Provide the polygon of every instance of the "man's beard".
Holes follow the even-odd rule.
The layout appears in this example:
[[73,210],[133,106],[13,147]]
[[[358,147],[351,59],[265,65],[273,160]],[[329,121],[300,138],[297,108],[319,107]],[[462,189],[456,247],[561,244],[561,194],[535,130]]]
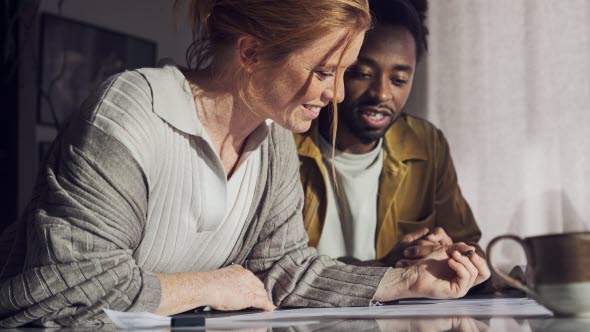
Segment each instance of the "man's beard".
[[339,117],[344,126],[346,126],[350,133],[359,139],[364,144],[369,144],[377,141],[381,139],[400,116],[402,112],[396,112],[392,110],[392,115],[389,123],[386,127],[378,129],[374,128],[362,127],[358,109],[360,108],[358,104],[356,105],[349,105],[352,107],[349,107],[342,105],[338,113],[343,114]]

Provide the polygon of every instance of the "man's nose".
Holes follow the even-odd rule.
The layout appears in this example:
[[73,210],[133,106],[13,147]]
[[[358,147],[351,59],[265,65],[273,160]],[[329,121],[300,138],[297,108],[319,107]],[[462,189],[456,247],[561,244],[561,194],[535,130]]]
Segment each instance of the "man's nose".
[[393,96],[392,85],[388,77],[384,76],[380,76],[372,82],[370,89],[370,93],[372,98],[379,102],[386,102],[392,100]]

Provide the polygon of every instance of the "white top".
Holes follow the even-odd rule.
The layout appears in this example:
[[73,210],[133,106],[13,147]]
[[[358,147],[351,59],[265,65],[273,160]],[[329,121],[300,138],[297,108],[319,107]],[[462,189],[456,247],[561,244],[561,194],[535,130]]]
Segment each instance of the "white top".
[[[149,192],[147,219],[143,239],[134,255],[138,266],[153,272],[166,271],[170,273],[186,271],[186,266],[192,266],[191,271],[207,271],[221,267],[230,254],[243,227],[251,207],[255,188],[260,169],[260,146],[268,135],[267,123],[261,124],[247,139],[243,154],[232,177],[228,180],[222,163],[205,129],[197,116],[197,108],[202,106],[195,102],[188,83],[182,73],[174,65],[155,69],[143,69],[130,73],[145,76],[152,85],[153,103],[153,114],[125,114],[125,110],[111,116],[99,116],[96,123],[105,122],[104,128],[114,131],[120,130],[116,136],[125,138],[125,131],[141,130],[151,137],[147,140],[127,145],[125,139],[121,140],[139,162],[147,177]],[[127,126],[118,128],[111,122],[117,122],[118,116],[131,117],[137,122],[137,127]]]
[[381,173],[383,162],[382,140],[379,141],[375,149],[365,154],[354,154],[346,153],[336,150],[334,160],[338,185],[338,196],[335,191],[332,176],[332,145],[319,136],[319,144],[327,176],[327,210],[325,222],[317,249],[319,253],[336,258],[341,257],[352,257],[362,260],[371,260],[376,258],[375,242],[377,219],[377,200],[379,185],[379,177]]

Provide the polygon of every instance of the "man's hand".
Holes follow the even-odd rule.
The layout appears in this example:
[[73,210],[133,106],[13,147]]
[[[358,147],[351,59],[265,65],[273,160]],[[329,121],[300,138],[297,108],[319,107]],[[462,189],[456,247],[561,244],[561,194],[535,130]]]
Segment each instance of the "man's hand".
[[387,272],[375,295],[375,300],[383,302],[402,298],[421,297],[441,299],[463,297],[470,288],[490,278],[490,272],[484,259],[475,254],[475,248],[462,243],[444,246],[436,250],[410,267],[403,269],[392,269]]
[[387,266],[406,267],[416,264],[420,259],[428,255],[443,246],[453,244],[452,240],[441,227],[436,227],[431,231],[427,228],[423,228],[414,232],[409,233],[403,236],[402,238],[392,249],[386,256],[379,260],[383,264]]
[[421,238],[409,244],[409,246],[404,250],[403,254],[404,258],[399,260],[395,263],[395,267],[407,267],[416,264],[421,258],[425,257],[436,250],[443,246],[453,244],[453,241],[441,227],[436,227],[433,231],[429,232]]

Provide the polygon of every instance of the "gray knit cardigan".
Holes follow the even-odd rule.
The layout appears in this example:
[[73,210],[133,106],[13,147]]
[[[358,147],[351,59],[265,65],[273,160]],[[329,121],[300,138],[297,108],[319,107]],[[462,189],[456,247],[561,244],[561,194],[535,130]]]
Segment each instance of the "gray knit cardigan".
[[[142,239],[145,229],[148,200],[147,180],[140,164],[122,143],[98,128],[94,122],[97,115],[110,107],[121,107],[131,112],[140,105],[152,105],[153,87],[147,78],[135,71],[121,74],[110,79],[86,102],[82,109],[61,132],[53,145],[48,158],[40,171],[33,198],[21,220],[11,225],[0,237],[0,327],[14,327],[30,324],[50,327],[67,326],[95,326],[111,323],[103,313],[102,308],[124,311],[154,311],[159,305],[161,293],[160,283],[155,273],[140,268],[133,259],[133,254]],[[235,262],[249,269],[261,279],[275,304],[284,307],[367,306],[372,298],[387,268],[354,267],[342,264],[323,256],[317,256],[315,249],[309,247],[301,216],[303,196],[298,169],[299,163],[291,132],[272,124],[269,135],[261,147],[261,166],[253,201],[245,226],[224,266]],[[133,104],[127,103],[118,94],[125,91],[141,102]],[[136,110],[145,112],[153,109]]]

